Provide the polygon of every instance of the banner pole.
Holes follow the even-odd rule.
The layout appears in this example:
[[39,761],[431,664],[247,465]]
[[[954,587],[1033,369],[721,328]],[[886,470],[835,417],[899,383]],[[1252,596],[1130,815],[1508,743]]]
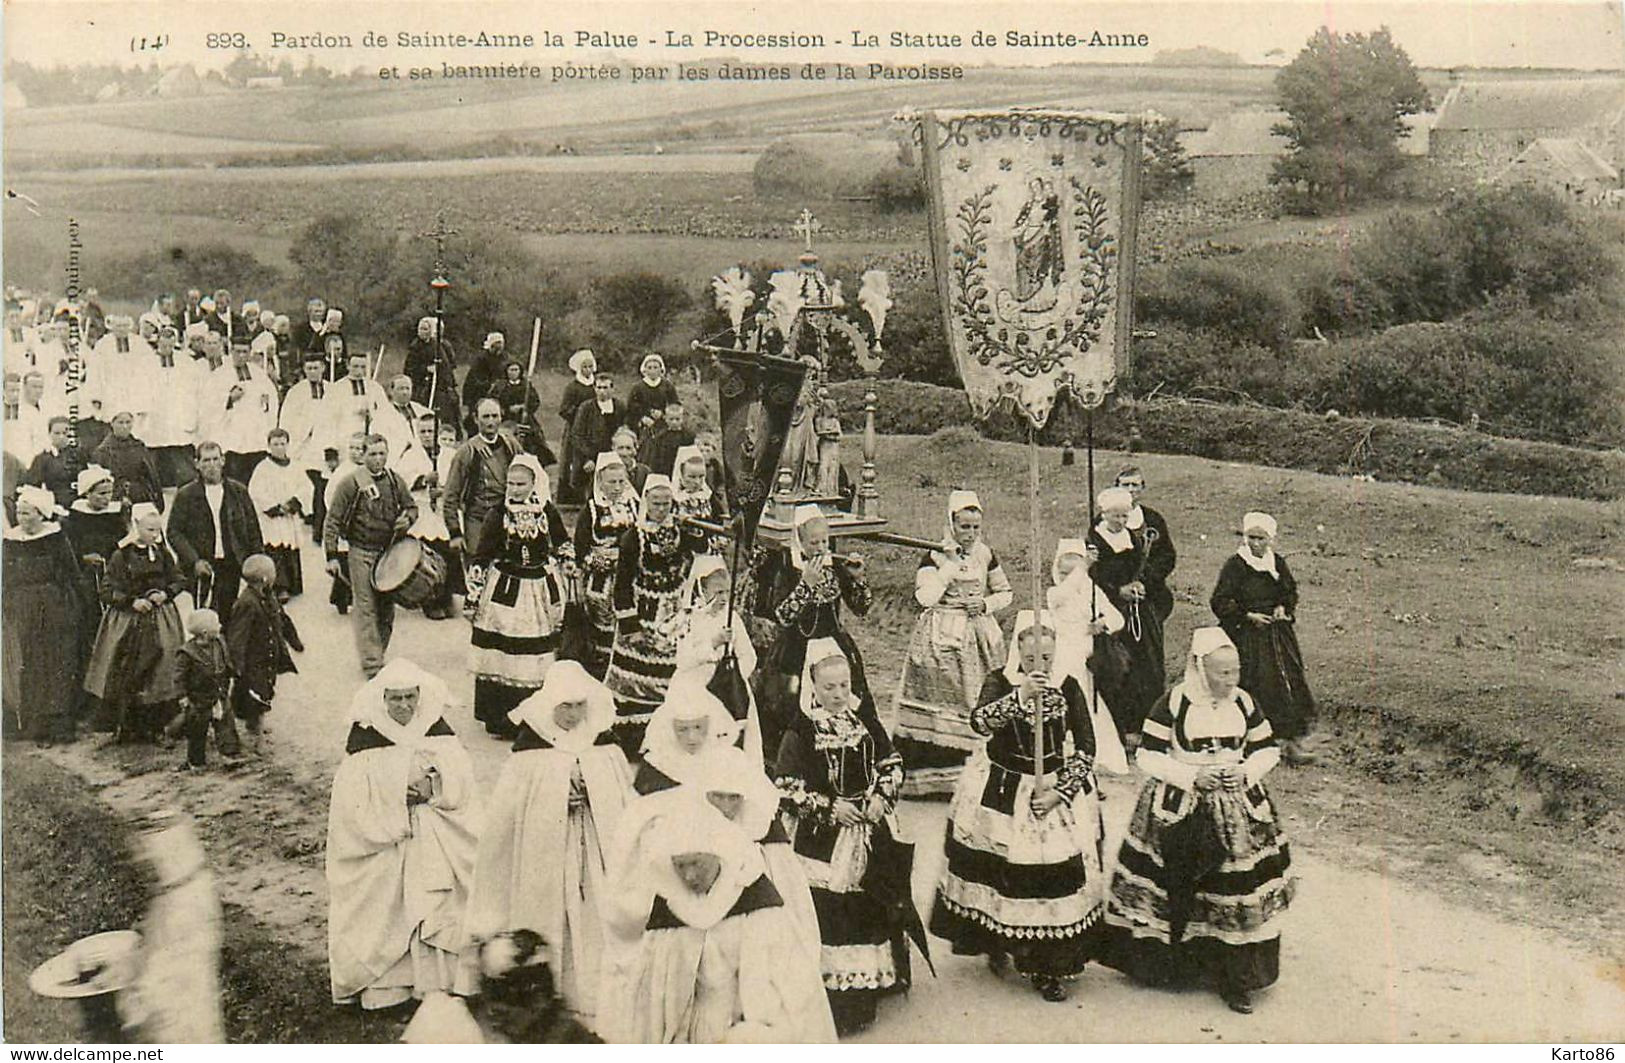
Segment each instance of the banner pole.
[[[1085,530],[1085,540],[1094,523],[1094,406],[1086,406],[1086,457],[1088,497],[1086,501],[1086,513],[1088,517]],[[1090,571],[1090,657],[1094,657],[1094,627],[1099,621],[1094,573]],[[1099,712],[1099,694],[1097,676],[1088,669],[1089,660],[1085,660],[1085,669],[1090,685],[1090,705],[1091,727]]]
[[[1029,417],[1028,422],[1029,493],[1030,503],[1030,570],[1034,618],[1033,638],[1040,638],[1044,615],[1040,574],[1042,556],[1041,552],[1040,527],[1041,506],[1039,500],[1040,480],[1036,425]],[[1033,707],[1034,765],[1034,796],[1044,793],[1044,764],[1043,697],[1042,692]],[[1020,653],[1019,640],[1022,633],[1016,632],[1017,652]]]

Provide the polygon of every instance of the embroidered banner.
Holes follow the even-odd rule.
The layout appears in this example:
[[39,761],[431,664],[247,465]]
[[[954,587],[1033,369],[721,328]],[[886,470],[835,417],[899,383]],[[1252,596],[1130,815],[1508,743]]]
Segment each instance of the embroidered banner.
[[760,354],[718,354],[718,386],[724,471],[731,505],[744,517],[744,546],[751,544],[765,502],[771,496],[786,443],[791,418],[808,371],[806,363]]
[[1068,390],[1087,407],[1099,404],[1128,365],[1141,134],[1140,120],[1126,116],[1018,109],[999,112],[930,112],[915,116],[931,210],[931,245],[951,352],[977,417],[984,417],[1001,402],[1013,402],[1039,428],[1048,421],[1059,391]]

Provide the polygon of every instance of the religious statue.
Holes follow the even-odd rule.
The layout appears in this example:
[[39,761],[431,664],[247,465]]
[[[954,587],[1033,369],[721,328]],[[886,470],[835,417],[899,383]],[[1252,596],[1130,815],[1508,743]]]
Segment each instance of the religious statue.
[[791,492],[798,496],[818,493],[820,478],[820,445],[817,430],[820,412],[819,397],[823,387],[823,366],[815,355],[804,355],[801,360],[809,368],[791,415],[781,465],[791,473]]
[[813,421],[813,430],[817,442],[816,481],[816,494],[823,497],[838,497],[841,488],[840,479],[841,468],[839,451],[841,435],[838,406],[833,398],[824,392],[820,398],[817,411]]

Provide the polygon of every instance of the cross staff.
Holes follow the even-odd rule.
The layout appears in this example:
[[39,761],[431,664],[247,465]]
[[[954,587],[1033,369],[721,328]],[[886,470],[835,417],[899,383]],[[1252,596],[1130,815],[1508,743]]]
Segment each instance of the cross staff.
[[802,238],[805,245],[805,250],[810,252],[812,248],[812,240],[813,234],[821,231],[821,224],[809,210],[804,208],[793,228]]
[[458,235],[460,231],[446,227],[444,210],[437,211],[436,224],[433,229],[418,234],[420,238],[434,239],[436,247],[434,273],[429,285],[435,292],[435,347],[434,358],[431,364],[431,385],[428,405],[432,411],[437,409],[436,402],[439,380],[439,366],[445,355],[444,316],[444,296],[451,283],[447,278],[444,256],[446,237]]

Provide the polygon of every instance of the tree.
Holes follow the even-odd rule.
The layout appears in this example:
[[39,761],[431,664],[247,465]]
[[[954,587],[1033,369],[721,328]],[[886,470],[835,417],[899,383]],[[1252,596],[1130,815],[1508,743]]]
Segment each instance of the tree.
[[263,76],[269,73],[271,68],[269,62],[262,57],[247,51],[239,51],[227,65],[224,72],[226,78],[232,86],[243,87],[250,78]]
[[1403,163],[1396,143],[1404,131],[1403,117],[1427,109],[1432,103],[1408,55],[1393,39],[1386,26],[1373,33],[1336,34],[1322,26],[1294,60],[1277,74],[1275,84],[1279,105],[1290,117],[1272,129],[1289,141],[1288,153],[1275,164],[1270,181],[1288,191],[1292,206],[1310,213],[1348,206],[1382,193],[1388,179]]
[[627,365],[636,364],[692,304],[691,296],[678,282],[660,274],[640,271],[618,273],[596,280],[590,288],[589,302],[611,358],[624,358]]
[[321,294],[331,306],[343,308],[355,315],[361,307],[376,308],[383,300],[383,293],[392,286],[401,254],[397,233],[357,214],[330,214],[317,217],[304,228],[288,253],[300,280],[308,286],[312,294]]
[[1159,117],[1146,122],[1144,129],[1141,193],[1143,199],[1150,200],[1169,198],[1189,191],[1195,183],[1195,173],[1180,141],[1178,123],[1175,119]]

